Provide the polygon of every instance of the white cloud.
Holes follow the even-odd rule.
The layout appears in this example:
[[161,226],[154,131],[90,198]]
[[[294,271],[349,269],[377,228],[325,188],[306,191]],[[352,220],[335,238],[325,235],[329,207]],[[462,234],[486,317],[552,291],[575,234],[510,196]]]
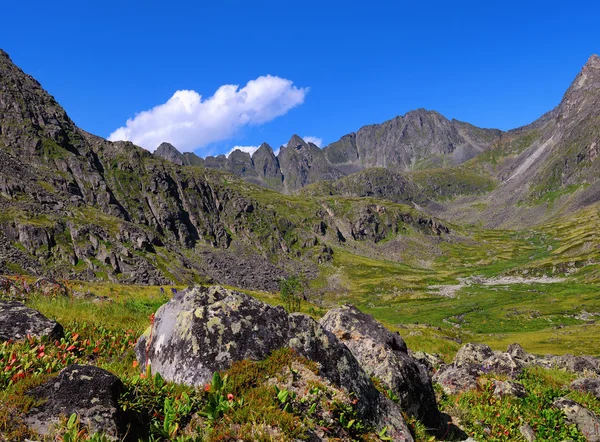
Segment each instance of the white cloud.
[[203,100],[201,95],[192,90],[179,90],[165,103],[138,114],[133,118],[127,120],[126,125],[115,130],[108,138],[112,141],[123,140],[130,141],[151,151],[155,150],[162,141],[169,142],[182,152],[195,150],[214,142],[227,139],[234,135],[237,129],[247,125],[257,125],[266,123],[285,114],[291,109],[303,103],[308,89],[294,86],[292,81],[275,76],[267,75],[250,81],[241,89],[236,85],[223,85],[210,97]]
[[255,151],[258,150],[259,146],[235,146],[225,155],[228,157],[236,150],[240,150],[240,151],[249,153],[252,156]]
[[320,138],[312,136],[305,136],[304,135],[303,140],[308,143],[312,143],[319,147],[321,147],[323,142],[322,138]]

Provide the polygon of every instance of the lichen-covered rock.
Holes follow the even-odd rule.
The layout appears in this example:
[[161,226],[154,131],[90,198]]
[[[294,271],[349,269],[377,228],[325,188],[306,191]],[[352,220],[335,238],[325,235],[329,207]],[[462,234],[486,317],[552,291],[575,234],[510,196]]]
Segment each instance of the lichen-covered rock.
[[488,346],[484,344],[474,343],[468,343],[459,349],[454,359],[455,366],[459,367],[464,365],[475,364],[481,364],[485,360],[489,358],[494,355],[492,349]]
[[55,425],[59,423],[61,417],[68,417],[75,412],[78,416],[82,426],[88,428],[89,433],[103,433],[111,440],[120,440],[126,433],[127,419],[118,406],[118,399],[124,388],[119,378],[107,371],[94,366],[73,364],[67,367],[61,371],[57,377],[40,386],[26,393],[37,400],[43,401],[42,405],[32,408],[23,419],[27,426],[37,433],[44,436],[52,434]]
[[600,400],[600,378],[580,378],[573,381],[570,386],[574,390],[580,391],[585,393],[589,393],[593,395]]
[[275,349],[287,346],[290,335],[288,315],[282,307],[272,307],[249,296],[215,286],[210,288],[196,287],[180,291],[156,312],[153,325],[136,343],[136,355],[141,365],[151,364],[153,372],[159,373],[167,380],[196,386],[209,382],[214,372],[228,368],[233,361],[245,359],[259,360],[265,358]]
[[39,338],[48,337],[55,339],[60,339],[63,335],[63,327],[55,321],[49,319],[36,310],[27,307],[22,303],[14,301],[4,301],[0,300],[0,341],[15,340],[20,340],[30,336]]
[[311,318],[302,314],[288,315],[283,308],[270,306],[247,295],[217,286],[208,288],[195,287],[179,292],[156,312],[153,325],[136,343],[136,355],[142,367],[148,364],[165,379],[194,386],[202,385],[210,381],[214,372],[229,368],[233,362],[244,359],[259,360],[266,358],[273,350],[285,347],[290,347],[306,358],[318,362],[320,366],[319,375],[336,385],[341,386],[357,398],[357,410],[361,418],[378,428],[388,427],[388,434],[396,440],[412,440],[398,406],[388,401],[380,394],[348,348]]
[[537,357],[533,355],[526,352],[521,345],[517,343],[513,343],[508,346],[506,353],[510,355],[513,359],[520,362],[524,365],[530,365],[535,364]]
[[502,374],[515,379],[522,371],[525,366],[519,361],[515,359],[508,353],[499,353],[493,355],[482,362],[482,371],[497,374]]
[[434,374],[436,370],[445,365],[442,358],[435,354],[430,354],[423,351],[417,351],[413,352],[409,350],[408,353],[413,359],[425,367],[430,377]]
[[472,364],[463,365],[459,367],[453,364],[452,364],[441,367],[433,376],[433,381],[439,383],[446,394],[456,394],[462,392],[468,391],[477,387],[479,377],[482,372],[476,365]]
[[579,430],[586,438],[588,442],[600,442],[600,421],[594,413],[572,400],[564,398],[558,398],[553,402],[553,406],[564,413],[567,421],[576,425]]
[[352,305],[346,305],[339,308],[330,310],[320,321],[321,326],[333,334],[346,345],[367,373],[380,379],[385,386],[393,391],[399,397],[401,406],[406,412],[420,420],[429,428],[437,428],[441,426],[440,414],[436,404],[435,395],[427,370],[408,355],[406,345],[399,334],[390,332],[371,316],[363,313]]
[[600,364],[597,358],[589,356],[575,356],[570,354],[566,354],[562,356],[554,357],[553,361],[558,368],[571,372],[584,374],[585,373],[600,373]]
[[519,383],[511,381],[506,381],[494,380],[494,390],[493,395],[498,397],[511,396],[522,398],[526,396],[527,393],[523,385]]

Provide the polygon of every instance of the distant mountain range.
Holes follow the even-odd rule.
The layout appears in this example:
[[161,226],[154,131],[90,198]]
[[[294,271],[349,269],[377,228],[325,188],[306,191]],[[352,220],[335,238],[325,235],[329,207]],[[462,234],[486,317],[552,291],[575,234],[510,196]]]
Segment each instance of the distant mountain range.
[[272,147],[264,143],[252,154],[236,150],[227,157],[223,155],[203,159],[192,153],[181,153],[169,143],[162,143],[153,154],[180,165],[192,165],[228,171],[254,183],[282,192],[291,193],[307,185],[321,181],[332,181],[366,169],[379,167],[398,172],[403,172],[428,168],[459,165],[483,152],[502,136],[502,131],[495,129],[483,129],[455,120],[449,120],[437,112],[419,109],[380,124],[365,126],[356,132],[345,135],[339,140],[321,149],[296,135],[292,136],[286,146],[282,146],[279,153],[275,155]]
[[[489,226],[520,227],[543,221],[561,213],[568,213],[600,200],[600,162],[595,161],[600,151],[600,58],[593,54],[568,89],[558,106],[531,124],[505,132],[494,129],[482,129],[466,123],[447,119],[435,111],[416,110],[378,125],[366,126],[321,149],[294,135],[276,157],[268,145],[264,144],[252,155],[237,150],[226,159],[224,155],[180,163],[225,170],[253,183],[286,193],[292,193],[308,186],[303,195],[375,196],[398,202],[415,203],[435,214],[452,220],[470,223],[477,222]],[[164,149],[158,149],[155,154],[167,159],[183,157],[170,145],[167,156]]]

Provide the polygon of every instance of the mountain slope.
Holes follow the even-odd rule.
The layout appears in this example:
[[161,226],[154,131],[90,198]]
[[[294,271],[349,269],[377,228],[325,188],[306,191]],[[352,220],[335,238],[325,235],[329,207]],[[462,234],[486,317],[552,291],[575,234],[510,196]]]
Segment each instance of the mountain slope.
[[[183,166],[171,162],[192,163],[189,157],[179,154],[172,146],[163,145],[160,150],[172,160],[166,161],[128,142],[109,142],[77,128],[65,112],[35,80],[16,67],[5,52],[0,52],[0,255],[0,273],[9,272],[58,275],[87,280],[108,279],[121,282],[163,284],[172,281],[212,280],[241,287],[276,290],[280,276],[301,272],[314,276],[318,265],[331,259],[333,247],[352,247],[355,242],[375,243],[406,229],[414,230],[417,235],[436,236],[447,230],[436,221],[405,206],[391,204],[384,206],[371,200],[351,201],[287,197],[247,183],[228,174],[204,168]],[[264,163],[261,174],[255,173],[255,178],[277,176],[277,165],[268,146],[262,146]],[[246,171],[249,155],[238,152],[229,157],[238,173]],[[313,152],[316,147],[303,145],[300,148]]]
[[498,185],[494,191],[483,197],[453,201],[434,211],[438,215],[465,222],[480,222],[490,227],[502,227],[517,228],[539,223],[557,216],[571,213],[588,206],[600,200],[600,163],[597,159],[600,147],[600,58],[593,54],[568,89],[557,107],[532,124],[506,133],[487,151],[463,165],[496,178]]

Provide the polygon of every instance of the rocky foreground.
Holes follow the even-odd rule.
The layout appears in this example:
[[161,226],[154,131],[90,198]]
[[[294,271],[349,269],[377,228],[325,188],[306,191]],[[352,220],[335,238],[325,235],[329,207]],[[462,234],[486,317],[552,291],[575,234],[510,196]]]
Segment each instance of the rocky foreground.
[[[379,440],[414,441],[407,419],[419,422],[431,434],[445,439],[466,440],[468,436],[452,423],[452,418],[438,409],[434,383],[446,394],[456,394],[479,388],[484,377],[494,383],[493,395],[500,398],[508,396],[524,397],[530,393],[518,380],[522,371],[534,366],[559,369],[581,375],[571,386],[572,390],[585,391],[600,399],[600,360],[586,356],[538,356],[527,353],[519,344],[510,345],[506,352],[493,351],[486,345],[469,343],[462,347],[450,364],[445,364],[439,357],[421,352],[410,352],[401,336],[388,330],[370,316],[349,305],[330,310],[319,322],[304,314],[289,314],[281,307],[273,307],[242,293],[215,286],[209,288],[193,287],[178,293],[157,311],[149,328],[137,341],[135,352],[143,377],[151,371],[167,381],[206,389],[215,388],[215,372],[224,372],[243,360],[260,361],[279,351],[291,349],[296,358],[280,375],[265,381],[278,392],[285,391],[284,409],[302,409],[334,427],[335,423],[322,401],[345,404],[355,417],[349,427],[340,429],[333,438],[326,427],[307,430],[305,436],[312,440],[351,440],[354,421],[373,429]],[[66,367],[57,376],[25,392],[35,404],[16,419],[41,438],[55,433],[56,427],[74,412],[90,434],[102,433],[109,441],[132,437],[132,428],[140,425],[120,403],[125,388],[118,376],[93,365],[72,364]],[[35,337],[53,340],[61,337],[63,330],[59,324],[17,301],[0,301],[0,341],[16,341]],[[570,399],[559,397],[551,405],[564,413],[565,421],[574,424],[589,442],[600,440],[600,419],[590,410]],[[526,440],[535,440],[536,434],[525,421],[520,431]],[[205,422],[208,415],[200,410],[190,422]],[[316,399],[315,384],[328,393]],[[194,434],[190,423],[189,436]]]

